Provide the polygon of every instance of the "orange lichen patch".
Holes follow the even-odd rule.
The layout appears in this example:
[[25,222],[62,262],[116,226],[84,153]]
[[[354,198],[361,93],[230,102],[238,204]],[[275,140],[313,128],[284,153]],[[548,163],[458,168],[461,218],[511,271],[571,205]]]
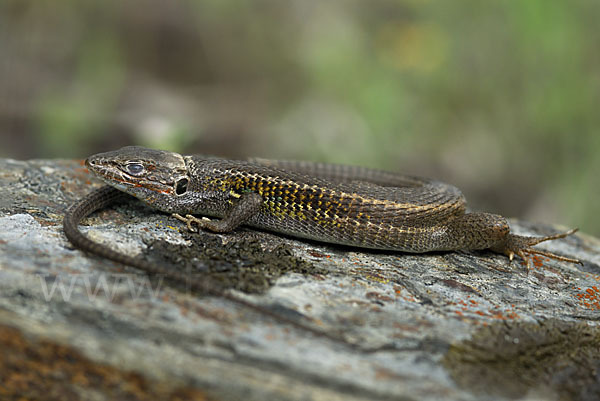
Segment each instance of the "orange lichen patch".
[[511,320],[520,318],[519,314],[514,309],[514,305],[512,305],[508,308],[501,310],[495,307],[485,310],[482,309],[483,305],[478,301],[470,298],[470,295],[465,298],[454,302],[450,302],[449,305],[457,306],[457,309],[453,311],[458,317],[471,317],[479,320],[480,318],[476,316],[473,316],[473,314],[483,317],[501,320]]
[[489,312],[491,317],[496,318],[494,319],[504,320],[515,319],[519,318],[519,316],[515,311],[509,310],[504,311],[494,310],[490,310]]
[[547,260],[547,258],[544,258],[538,255],[533,255],[532,258],[532,262],[534,266],[539,268],[543,266],[544,259],[545,260]]
[[[549,260],[551,260],[547,258],[536,254],[530,254],[526,256],[530,259],[531,264],[530,265],[532,270],[536,268],[539,269],[543,267],[544,266],[544,262]],[[522,266],[527,266],[527,261],[523,260],[522,260],[518,263]]]
[[398,285],[394,285],[394,291],[396,298],[397,299],[401,299],[407,302],[417,302],[417,299],[405,288]]
[[[598,274],[584,273],[583,277],[587,280],[591,279],[596,281],[600,281],[600,274]],[[576,288],[576,290],[581,290],[580,288]]]
[[146,378],[140,374],[118,369],[109,365],[95,362],[82,355],[78,350],[46,340],[37,340],[26,337],[17,329],[6,326],[0,326],[0,376],[1,380],[0,391],[0,400],[74,400],[87,399],[148,401],[160,399],[169,400],[208,400],[207,394],[190,387],[178,387],[172,382]]
[[[579,303],[583,306],[588,309],[595,310],[600,310],[600,290],[597,285],[587,288],[581,292],[576,293],[574,298],[578,299]],[[581,291],[581,288],[576,288],[577,290]]]

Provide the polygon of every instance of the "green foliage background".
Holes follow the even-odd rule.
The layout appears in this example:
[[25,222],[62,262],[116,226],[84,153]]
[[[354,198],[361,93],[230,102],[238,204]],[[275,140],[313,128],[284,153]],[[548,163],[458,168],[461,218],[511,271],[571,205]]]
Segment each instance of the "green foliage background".
[[596,26],[600,16],[600,2],[580,0],[479,1],[387,0],[363,1],[193,0],[0,0],[0,156],[18,158],[43,157],[79,157],[131,143],[192,153],[307,159],[366,165],[439,178],[460,186],[474,208],[545,222],[577,226],[593,234],[600,235],[600,129],[600,35]]

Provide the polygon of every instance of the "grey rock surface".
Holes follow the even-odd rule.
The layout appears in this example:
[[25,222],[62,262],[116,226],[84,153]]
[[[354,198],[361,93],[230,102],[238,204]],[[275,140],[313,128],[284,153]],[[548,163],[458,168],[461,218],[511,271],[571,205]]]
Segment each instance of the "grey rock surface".
[[[600,399],[600,241],[583,233],[541,244],[540,248],[582,260],[582,266],[537,257],[529,270],[518,258],[509,265],[506,257],[488,252],[453,252],[418,255],[368,251],[304,241],[246,229],[229,234],[188,233],[182,223],[132,200],[92,215],[80,228],[87,235],[120,251],[197,274],[211,275],[238,296],[327,335],[321,336],[219,298],[190,293],[184,286],[75,250],[62,233],[62,217],[68,205],[98,186],[78,161],[43,160],[23,161],[0,159],[0,399],[84,399],[379,400],[413,400]],[[566,229],[512,221],[512,230],[520,234],[543,235]]]

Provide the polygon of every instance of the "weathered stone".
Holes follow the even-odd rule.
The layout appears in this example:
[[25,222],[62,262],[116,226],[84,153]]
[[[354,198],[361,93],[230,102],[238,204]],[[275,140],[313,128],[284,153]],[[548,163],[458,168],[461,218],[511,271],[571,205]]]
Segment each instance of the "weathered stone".
[[[225,235],[188,233],[181,223],[134,200],[92,215],[81,228],[87,235],[118,250],[196,274],[210,275],[238,296],[326,334],[325,338],[224,300],[188,292],[184,286],[74,250],[62,232],[61,223],[66,207],[98,185],[78,162],[50,160],[20,161],[1,159],[0,170],[0,399],[24,398],[41,399],[145,399],[346,400],[402,399],[413,400],[594,399],[600,398],[600,240],[579,233],[562,240],[543,243],[540,248],[583,260],[583,266],[536,258],[529,271],[518,259],[510,265],[504,256],[486,252],[467,253],[457,252],[417,255],[368,251],[297,240],[248,229]],[[543,235],[560,229],[511,221],[517,233]]]

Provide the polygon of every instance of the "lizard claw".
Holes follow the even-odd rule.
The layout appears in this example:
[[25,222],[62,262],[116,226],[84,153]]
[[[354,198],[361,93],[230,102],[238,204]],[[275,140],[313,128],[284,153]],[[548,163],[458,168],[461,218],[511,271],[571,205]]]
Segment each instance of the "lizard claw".
[[[200,227],[201,228],[205,227],[205,223],[210,220],[204,217],[200,219],[190,214],[188,214],[184,217],[179,214],[175,213],[171,216],[185,223],[187,227],[190,232],[198,232]],[[198,228],[194,228],[193,223],[197,224]]]
[[504,246],[504,252],[512,262],[515,254],[526,261],[528,270],[530,267],[532,255],[541,255],[552,259],[583,265],[583,263],[577,259],[557,255],[550,252],[534,249],[533,246],[545,241],[553,240],[563,238],[576,232],[579,229],[573,229],[566,232],[544,237],[535,237],[523,236],[511,234]]

